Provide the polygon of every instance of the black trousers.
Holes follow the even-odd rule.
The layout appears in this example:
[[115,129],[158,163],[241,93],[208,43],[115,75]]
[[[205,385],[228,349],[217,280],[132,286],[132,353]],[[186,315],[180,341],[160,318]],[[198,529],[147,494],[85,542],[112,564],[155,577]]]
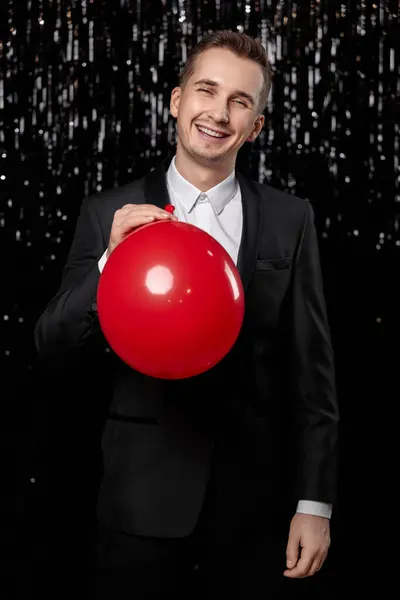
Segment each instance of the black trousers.
[[225,597],[247,600],[258,599],[278,599],[298,597],[294,582],[283,577],[287,536],[279,536],[270,532],[244,528],[237,522],[232,522],[232,515],[228,518],[221,514],[212,483],[210,483],[199,520],[192,534],[184,538],[172,539],[144,537],[128,535],[111,530],[99,522],[97,530],[95,600],[111,599],[116,600],[169,599],[202,600]]
[[279,600],[298,597],[300,590],[294,587],[299,583],[284,579],[283,574],[284,567],[274,554],[279,555],[282,551],[282,545],[263,539],[249,539],[247,543],[204,545],[197,546],[192,537],[180,539],[157,539],[125,535],[110,531],[100,526],[99,530],[98,557],[94,597],[98,600],[109,599],[117,600],[138,599],[179,599],[202,600],[227,597],[247,600],[259,598]]

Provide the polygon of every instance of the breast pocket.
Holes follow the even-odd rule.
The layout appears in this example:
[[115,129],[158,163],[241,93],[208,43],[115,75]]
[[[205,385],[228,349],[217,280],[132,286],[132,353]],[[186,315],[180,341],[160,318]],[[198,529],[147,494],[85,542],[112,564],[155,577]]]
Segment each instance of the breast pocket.
[[256,272],[271,271],[275,271],[287,269],[291,266],[291,257],[281,257],[279,258],[263,259],[257,260],[256,267]]
[[291,257],[275,257],[267,259],[261,259],[257,261],[252,283],[249,289],[247,297],[247,303],[248,315],[257,332],[263,339],[270,334],[275,331],[278,325],[283,301],[290,283],[291,265],[292,262]]

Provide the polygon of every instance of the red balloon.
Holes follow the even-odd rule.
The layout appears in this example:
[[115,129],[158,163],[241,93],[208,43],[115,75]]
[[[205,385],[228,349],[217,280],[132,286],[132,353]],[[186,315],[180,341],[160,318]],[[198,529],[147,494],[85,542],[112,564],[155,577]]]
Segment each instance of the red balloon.
[[171,379],[181,379],[201,374],[216,365],[230,350],[238,337],[244,317],[244,291],[239,273],[229,254],[213,237],[193,225],[174,221],[159,221],[136,229],[115,248],[107,261],[100,277],[97,295],[97,303],[100,326],[110,346],[119,357],[132,368],[142,373],[156,378]]

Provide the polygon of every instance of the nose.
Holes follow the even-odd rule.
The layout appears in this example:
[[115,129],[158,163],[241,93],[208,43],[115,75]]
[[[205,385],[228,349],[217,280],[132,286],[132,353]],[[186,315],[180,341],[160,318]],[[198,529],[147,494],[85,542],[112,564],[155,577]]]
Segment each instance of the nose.
[[226,104],[222,102],[221,103],[215,104],[211,107],[209,111],[209,115],[213,120],[214,122],[219,123],[229,123],[229,112]]

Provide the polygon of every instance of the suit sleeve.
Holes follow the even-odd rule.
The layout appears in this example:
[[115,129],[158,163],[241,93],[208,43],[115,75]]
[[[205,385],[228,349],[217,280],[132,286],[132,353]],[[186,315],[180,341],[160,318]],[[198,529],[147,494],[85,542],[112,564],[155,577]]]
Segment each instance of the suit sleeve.
[[307,201],[303,228],[294,263],[292,278],[291,315],[291,324],[293,372],[296,452],[298,482],[297,497],[305,500],[330,503],[335,502],[336,498],[338,423],[339,417],[336,388],[334,356],[324,295],[317,236],[314,221],[314,213],[311,204]]
[[34,332],[34,339],[39,359],[46,362],[50,359],[56,359],[61,355],[75,350],[93,341],[95,335],[101,339],[99,322],[97,318],[96,303],[97,290],[100,274],[98,262],[105,248],[105,241],[103,237],[95,204],[92,198],[86,198],[83,203],[78,219],[72,243],[62,277],[59,289],[38,320]]

